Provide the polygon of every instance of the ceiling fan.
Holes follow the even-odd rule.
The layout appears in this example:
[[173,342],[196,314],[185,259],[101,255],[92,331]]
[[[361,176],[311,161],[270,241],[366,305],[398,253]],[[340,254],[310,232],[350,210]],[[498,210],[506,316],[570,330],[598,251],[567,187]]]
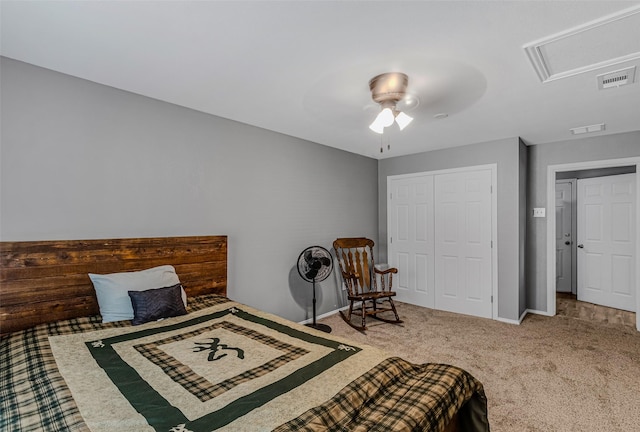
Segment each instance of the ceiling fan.
[[381,110],[369,128],[373,131],[379,134],[383,134],[385,128],[391,126],[395,122],[401,131],[412,122],[413,118],[397,109],[397,104],[405,97],[408,84],[408,75],[398,72],[391,72],[378,75],[372,78],[369,82],[369,87],[372,95],[372,99],[381,106]]

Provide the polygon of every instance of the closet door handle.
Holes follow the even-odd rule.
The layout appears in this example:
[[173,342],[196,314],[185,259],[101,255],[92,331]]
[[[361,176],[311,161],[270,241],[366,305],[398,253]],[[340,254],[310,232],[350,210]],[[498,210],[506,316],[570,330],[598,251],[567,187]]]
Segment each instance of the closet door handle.
[[584,248],[584,245],[582,244],[578,244],[577,247],[580,248]]

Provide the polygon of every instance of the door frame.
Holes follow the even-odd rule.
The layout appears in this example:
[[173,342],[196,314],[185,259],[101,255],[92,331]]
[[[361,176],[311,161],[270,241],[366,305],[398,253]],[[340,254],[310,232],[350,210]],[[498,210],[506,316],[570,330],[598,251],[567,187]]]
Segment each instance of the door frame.
[[[640,215],[640,157],[631,157],[627,158],[595,161],[569,163],[565,164],[551,165],[547,166],[547,208],[551,209],[555,207],[555,193],[556,173],[559,172],[581,170],[586,169],[605,168],[636,165],[636,215]],[[554,316],[556,313],[556,282],[555,277],[556,273],[555,266],[556,257],[555,248],[556,225],[555,212],[550,211],[547,221],[547,315]],[[640,330],[640,230],[637,221],[638,217],[636,217],[636,248],[635,252],[636,278],[635,284],[636,290],[636,327],[639,332]]]
[[[428,171],[405,174],[387,176],[387,194],[390,194],[391,188],[391,182],[395,180],[428,175],[448,174],[482,170],[491,170],[491,213],[491,233],[492,251],[491,255],[492,263],[491,275],[492,293],[493,300],[492,305],[492,320],[499,320],[498,313],[498,304],[499,300],[498,291],[498,261],[497,218],[498,214],[497,209],[497,164],[487,164],[439,170]],[[392,249],[389,212],[390,212],[390,203],[389,196],[387,195],[387,257],[391,257]]]

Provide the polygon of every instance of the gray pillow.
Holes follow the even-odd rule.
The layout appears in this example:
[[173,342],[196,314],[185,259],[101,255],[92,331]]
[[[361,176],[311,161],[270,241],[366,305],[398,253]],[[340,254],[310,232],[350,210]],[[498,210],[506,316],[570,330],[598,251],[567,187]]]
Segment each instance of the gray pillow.
[[[89,274],[95,290],[103,322],[108,322],[134,319],[134,314],[128,291],[139,291],[172,286],[181,283],[172,265],[165,265],[139,271],[105,274]],[[186,294],[183,289],[182,294],[183,302],[186,307]]]
[[181,297],[182,286],[179,284],[172,286],[163,288],[140,291],[129,291],[128,294],[131,299],[134,315],[132,322],[133,326],[156,320],[183,315],[187,313]]

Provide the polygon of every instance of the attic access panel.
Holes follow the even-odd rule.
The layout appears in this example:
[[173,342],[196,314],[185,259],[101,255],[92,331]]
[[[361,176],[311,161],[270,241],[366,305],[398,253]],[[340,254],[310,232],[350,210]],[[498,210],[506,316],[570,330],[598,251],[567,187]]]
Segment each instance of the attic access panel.
[[633,60],[640,59],[640,6],[636,6],[536,41],[524,46],[525,51],[542,82],[547,82]]

